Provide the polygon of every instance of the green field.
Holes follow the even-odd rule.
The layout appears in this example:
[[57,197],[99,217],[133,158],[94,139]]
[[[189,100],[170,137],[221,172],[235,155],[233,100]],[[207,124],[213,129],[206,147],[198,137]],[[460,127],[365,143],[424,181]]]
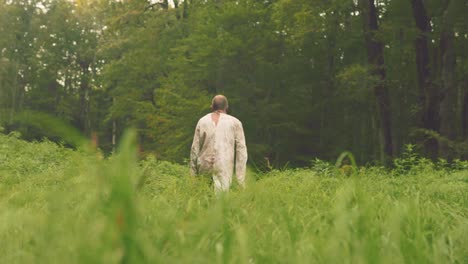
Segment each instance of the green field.
[[235,187],[229,194],[219,197],[214,196],[207,180],[190,178],[186,167],[152,159],[137,162],[130,140],[124,141],[120,154],[103,160],[95,152],[83,150],[72,151],[49,142],[29,143],[12,136],[0,135],[0,254],[2,263],[461,263],[468,263],[468,171],[438,168],[427,162],[414,164],[397,173],[377,168],[361,168],[355,175],[345,176],[325,166],[308,169],[292,169],[261,174],[250,173],[248,188],[242,191]]

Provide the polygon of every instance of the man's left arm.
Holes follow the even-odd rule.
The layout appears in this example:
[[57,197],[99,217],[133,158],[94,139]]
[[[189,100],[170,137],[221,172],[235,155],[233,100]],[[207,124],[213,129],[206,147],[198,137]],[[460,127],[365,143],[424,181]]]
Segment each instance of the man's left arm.
[[235,130],[236,158],[235,170],[238,183],[242,186],[245,187],[245,183],[246,165],[248,156],[244,133],[242,123],[239,121],[237,125]]
[[193,177],[194,176],[198,173],[198,158],[200,150],[200,124],[198,123],[195,130],[193,141],[191,148],[190,159],[190,173]]

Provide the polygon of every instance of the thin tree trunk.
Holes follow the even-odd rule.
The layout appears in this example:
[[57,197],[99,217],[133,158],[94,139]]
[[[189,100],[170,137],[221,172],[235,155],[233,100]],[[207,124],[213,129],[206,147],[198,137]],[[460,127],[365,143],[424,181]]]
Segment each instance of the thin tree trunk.
[[378,31],[378,14],[373,0],[361,0],[361,6],[363,10],[364,26],[365,39],[367,51],[368,62],[372,68],[372,75],[377,77],[379,81],[374,87],[374,93],[377,104],[377,109],[379,120],[379,124],[382,141],[381,150],[384,154],[381,159],[384,164],[387,164],[388,160],[392,158],[393,154],[391,117],[390,100],[388,90],[385,83],[386,75],[385,69],[383,44],[380,40],[376,39],[375,33]]
[[[461,115],[462,123],[462,138],[463,142],[467,142],[468,140],[468,89],[465,87],[468,87],[468,75],[465,75],[463,93],[464,93],[462,105],[462,111]],[[461,158],[467,161],[468,157],[468,153],[464,152],[466,153],[462,153]]]
[[183,4],[182,18],[186,19],[187,17],[188,19],[188,1],[186,0],[184,0],[182,4]]
[[55,98],[54,112],[55,116],[60,116],[59,109],[60,109],[59,105],[61,100],[61,93],[60,89],[61,89],[59,84],[55,82],[56,87],[55,88]]
[[[327,55],[328,63],[326,82],[322,89],[322,98],[332,98],[335,90],[335,82],[334,82],[336,71],[335,63],[336,57],[336,35],[338,30],[339,22],[336,12],[333,17],[333,21],[331,27],[329,37],[327,38],[328,44]],[[328,138],[326,134],[329,129],[327,125],[330,118],[330,107],[329,103],[322,102],[320,119],[319,138],[319,149],[323,150],[328,148],[327,141],[322,139]]]
[[[3,91],[4,87],[4,71],[2,63],[2,59],[0,56],[0,122],[3,122],[4,120],[4,111],[6,108],[5,102],[4,102],[6,95],[7,94]],[[0,129],[1,131],[1,126]]]
[[468,140],[468,89],[465,87],[468,87],[468,74],[465,78],[464,82],[465,84],[464,86],[465,88],[463,92],[464,94],[463,98],[462,121],[462,136],[464,141]]
[[113,124],[112,129],[112,152],[115,152],[116,150],[116,143],[117,125],[115,120],[111,123]]
[[89,77],[90,79],[89,72],[89,63],[80,63],[80,65],[82,69],[82,75],[80,85],[80,92],[79,107],[80,111],[79,118],[80,123],[81,131],[87,135],[89,135],[90,130],[89,109]]
[[17,98],[18,92],[17,94],[18,88],[18,70],[17,63],[14,63],[13,71],[12,74],[14,74],[13,82],[11,86],[11,105],[9,123],[11,124],[13,121],[14,117],[16,113],[17,107]]
[[9,68],[10,68],[8,60],[0,57],[0,114],[1,114],[0,118],[0,122],[4,122],[8,120],[9,100],[9,91],[7,91],[8,87],[9,87],[8,83],[9,79],[8,76],[10,76]]

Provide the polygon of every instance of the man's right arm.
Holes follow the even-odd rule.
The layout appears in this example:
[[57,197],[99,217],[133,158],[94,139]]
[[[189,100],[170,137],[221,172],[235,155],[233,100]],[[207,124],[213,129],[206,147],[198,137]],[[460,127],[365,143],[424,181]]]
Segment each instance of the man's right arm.
[[199,150],[200,152],[200,124],[198,123],[195,130],[193,141],[191,149],[190,160],[190,172],[192,176],[195,176],[197,173]]
[[245,183],[246,165],[248,156],[244,133],[242,124],[240,121],[236,124],[235,131],[235,141],[236,147],[235,145],[236,153],[235,170],[237,179],[239,184],[243,187],[245,187]]

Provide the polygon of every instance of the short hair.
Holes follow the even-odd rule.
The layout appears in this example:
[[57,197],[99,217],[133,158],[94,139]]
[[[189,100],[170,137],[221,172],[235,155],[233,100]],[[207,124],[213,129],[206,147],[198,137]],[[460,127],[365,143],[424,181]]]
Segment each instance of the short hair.
[[227,110],[228,107],[228,105],[229,107],[227,98],[223,95],[216,95],[212,100],[212,109],[215,110]]

